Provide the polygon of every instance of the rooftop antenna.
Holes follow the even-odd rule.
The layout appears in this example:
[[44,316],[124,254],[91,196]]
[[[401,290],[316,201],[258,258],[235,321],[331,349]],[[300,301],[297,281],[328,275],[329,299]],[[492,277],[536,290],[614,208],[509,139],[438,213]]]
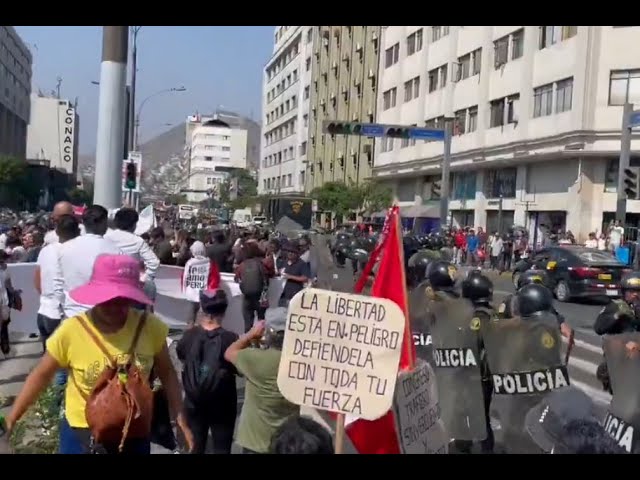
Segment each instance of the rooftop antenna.
[[59,99],[60,99],[60,91],[62,80],[62,78],[58,76],[56,79],[56,92],[55,90],[56,98]]

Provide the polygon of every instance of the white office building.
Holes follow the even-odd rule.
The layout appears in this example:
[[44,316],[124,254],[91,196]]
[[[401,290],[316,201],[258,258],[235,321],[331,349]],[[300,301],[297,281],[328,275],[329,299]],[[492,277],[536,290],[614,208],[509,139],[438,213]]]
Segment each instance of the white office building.
[[205,200],[210,197],[219,198],[220,186],[229,176],[229,172],[235,169],[250,169],[248,162],[248,152],[258,149],[256,145],[253,149],[249,144],[249,131],[245,128],[234,128],[224,121],[217,115],[205,116],[195,115],[188,118],[186,125],[185,153],[188,157],[187,174],[181,191],[187,195],[188,201],[196,202]]
[[313,46],[313,27],[303,26],[276,26],[273,54],[264,68],[263,83],[263,108],[261,148],[258,188],[259,194],[301,193],[305,191],[307,159],[307,148],[311,70],[311,54]]
[[[623,103],[627,100],[640,107],[640,57],[636,47],[640,41],[640,27],[588,26],[392,26],[383,28],[377,122],[443,128],[446,117],[453,118],[452,169],[450,188],[450,207],[453,225],[481,226],[496,231],[500,217],[504,230],[512,225],[522,225],[541,234],[548,230],[570,230],[583,242],[589,232],[600,231],[614,216]],[[378,139],[375,147],[374,178],[390,182],[401,206],[406,206],[415,218],[427,215],[426,210],[436,205],[444,144],[397,139]],[[628,201],[628,222],[640,222],[640,201]],[[634,136],[631,150],[640,151],[640,136]]]
[[75,176],[78,174],[79,119],[75,104],[69,100],[33,93],[31,97],[31,116],[27,131],[27,158],[31,160],[45,160],[49,162],[49,166]]

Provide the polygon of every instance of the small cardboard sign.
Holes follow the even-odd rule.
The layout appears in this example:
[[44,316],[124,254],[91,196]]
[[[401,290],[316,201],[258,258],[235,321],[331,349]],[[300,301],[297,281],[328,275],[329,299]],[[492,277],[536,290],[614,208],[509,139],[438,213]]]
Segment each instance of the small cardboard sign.
[[391,300],[310,288],[300,292],[290,301],[278,377],[278,386],[284,397],[295,404],[338,413],[346,414],[369,420],[374,420],[386,414],[392,406],[405,325],[405,319],[402,310]]
[[394,415],[401,453],[406,454],[446,454],[448,450],[449,439],[441,419],[436,379],[435,373],[430,365],[420,359],[412,372],[400,372],[397,379],[393,405]]

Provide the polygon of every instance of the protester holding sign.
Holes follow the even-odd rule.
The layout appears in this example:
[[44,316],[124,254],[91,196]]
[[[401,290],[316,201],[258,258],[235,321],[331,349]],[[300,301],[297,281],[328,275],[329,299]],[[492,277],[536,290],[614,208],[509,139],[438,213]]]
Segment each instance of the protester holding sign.
[[[259,321],[246,333],[226,350],[225,359],[235,365],[238,371],[246,378],[245,399],[237,429],[235,442],[243,448],[244,453],[268,453],[272,438],[280,426],[290,417],[299,414],[299,407],[285,399],[278,388],[277,380],[286,321],[287,308],[267,309],[265,321]],[[252,342],[261,340],[264,334],[265,349],[249,348]]]

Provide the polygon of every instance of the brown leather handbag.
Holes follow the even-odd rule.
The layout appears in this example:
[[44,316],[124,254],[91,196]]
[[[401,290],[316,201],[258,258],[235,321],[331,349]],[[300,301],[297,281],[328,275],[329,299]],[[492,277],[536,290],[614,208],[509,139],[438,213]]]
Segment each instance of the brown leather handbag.
[[148,381],[144,375],[133,362],[136,347],[147,316],[146,311],[141,317],[128,353],[129,359],[127,364],[119,364],[113,359],[104,345],[82,317],[77,317],[81,325],[95,343],[110,361],[110,365],[105,368],[97,380],[90,394],[86,395],[79,387],[73,375],[72,379],[76,387],[86,401],[85,416],[95,443],[106,446],[118,446],[118,451],[122,452],[126,439],[144,439],[150,437],[153,411],[153,393]]

